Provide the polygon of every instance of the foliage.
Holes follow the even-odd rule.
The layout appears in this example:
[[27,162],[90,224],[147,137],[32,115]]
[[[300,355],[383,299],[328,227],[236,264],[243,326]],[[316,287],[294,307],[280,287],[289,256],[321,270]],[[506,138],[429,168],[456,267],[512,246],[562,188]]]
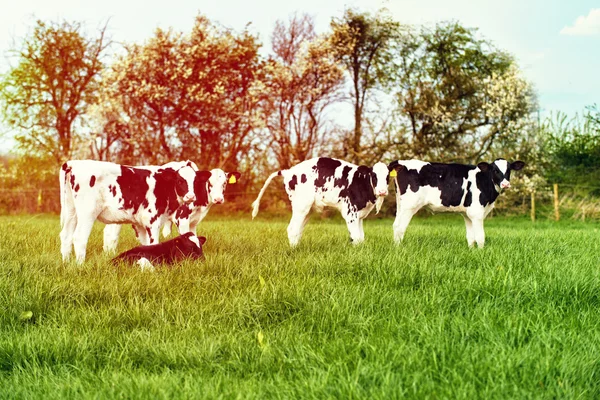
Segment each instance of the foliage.
[[344,156],[349,157],[349,161],[357,163],[365,157],[362,153],[363,120],[370,94],[389,79],[385,66],[391,59],[391,49],[400,29],[400,24],[393,20],[382,10],[375,15],[350,9],[346,9],[343,17],[333,19],[331,23],[332,32],[331,37],[332,46],[335,56],[343,66],[349,76],[351,85],[350,93],[354,116],[354,130],[344,141]]
[[392,128],[397,133],[390,144],[397,154],[401,154],[403,158],[417,158],[474,163],[478,161],[497,143],[504,147],[515,143],[529,122],[528,118],[535,105],[535,97],[531,86],[521,75],[515,63],[509,55],[497,49],[487,41],[478,37],[475,29],[466,28],[456,22],[436,24],[433,29],[407,30],[396,43],[394,62],[387,65],[388,73],[392,76],[390,90],[395,97],[398,105],[398,111]]
[[547,175],[551,182],[599,186],[600,179],[600,126],[595,119],[594,109],[592,107],[584,118],[576,117],[570,119],[563,113],[557,113],[547,118],[543,127],[550,160]]
[[273,56],[266,65],[266,71],[263,107],[266,120],[265,124],[271,137],[269,148],[275,153],[279,169],[285,169],[314,156],[316,152],[325,148],[330,138],[328,134],[331,130],[331,121],[326,119],[325,112],[339,97],[339,90],[343,82],[343,73],[331,55],[331,46],[326,38],[318,38],[314,31],[314,20],[307,15],[293,15],[287,25],[281,21],[277,21],[272,38]]
[[199,15],[190,35],[157,29],[154,36],[143,45],[127,45],[127,54],[117,61],[105,78],[106,102],[99,114],[105,115],[101,133],[105,146],[115,146],[111,153],[122,152],[116,158],[136,160],[141,163],[160,163],[176,159],[193,159],[201,166],[235,168],[252,147],[253,135],[260,123],[259,112],[258,79],[262,72],[256,39],[246,31],[239,34],[216,26]]
[[71,157],[76,140],[81,133],[87,107],[95,102],[98,88],[98,77],[103,68],[102,57],[104,51],[110,43],[105,37],[106,26],[100,29],[97,37],[88,37],[83,34],[81,24],[74,22],[46,22],[38,20],[30,34],[24,38],[19,49],[13,49],[12,54],[18,64],[0,79],[0,101],[5,119],[9,126],[17,131],[16,140],[20,149],[43,157],[51,156],[57,164]]
[[[102,252],[100,224],[93,231],[85,266],[62,265],[58,248],[59,217],[0,217],[0,367],[0,396],[31,399],[90,398],[231,398],[450,398],[454,399],[571,398],[598,398],[600,385],[596,375],[600,350],[600,276],[596,265],[600,242],[594,224],[515,221],[494,218],[485,222],[488,241],[484,250],[467,249],[462,217],[415,219],[402,246],[393,245],[390,220],[365,221],[366,243],[357,247],[349,245],[343,221],[310,222],[299,248],[289,249],[285,232],[287,221],[207,218],[199,227],[208,240],[205,246],[206,263],[189,262],[151,274],[135,268],[113,267]],[[124,227],[120,251],[137,244],[132,229]]]

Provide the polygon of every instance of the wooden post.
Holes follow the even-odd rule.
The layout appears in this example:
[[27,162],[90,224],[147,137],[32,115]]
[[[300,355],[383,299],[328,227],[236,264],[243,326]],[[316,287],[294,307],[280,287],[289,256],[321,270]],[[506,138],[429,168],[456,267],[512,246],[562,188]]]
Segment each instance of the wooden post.
[[556,182],[554,185],[553,183],[554,195],[554,206],[555,216],[555,220],[558,221],[560,220],[559,204],[558,195],[558,185]]
[[535,216],[536,218],[535,212],[536,214],[535,207],[535,191],[532,191],[531,194],[531,221],[534,222],[535,222]]

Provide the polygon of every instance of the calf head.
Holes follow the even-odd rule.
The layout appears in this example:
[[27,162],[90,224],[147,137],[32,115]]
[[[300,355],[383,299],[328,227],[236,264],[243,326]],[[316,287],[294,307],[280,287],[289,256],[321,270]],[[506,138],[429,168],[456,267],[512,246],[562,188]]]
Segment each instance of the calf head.
[[189,232],[176,238],[174,243],[176,251],[182,256],[186,258],[200,259],[204,259],[204,256],[202,247],[206,241],[206,237],[202,236],[195,236],[193,232]]
[[177,170],[175,180],[175,190],[178,198],[182,199],[184,203],[188,204],[196,200],[196,197],[194,191],[194,185],[196,173],[193,168],[189,166],[186,166]]
[[219,204],[224,203],[224,192],[228,183],[235,184],[241,175],[239,172],[233,172],[227,173],[220,169],[214,169],[210,171],[211,176],[208,180],[208,203]]
[[356,171],[356,175],[353,181],[366,180],[371,187],[373,195],[376,200],[376,212],[378,213],[385,197],[388,193],[388,176],[389,172],[387,167],[384,163],[378,162],[373,167],[359,166]]
[[522,161],[517,161],[510,163],[504,159],[500,158],[491,163],[482,162],[477,165],[482,172],[489,172],[494,185],[502,189],[510,188],[510,175],[512,170],[521,170],[526,164]]

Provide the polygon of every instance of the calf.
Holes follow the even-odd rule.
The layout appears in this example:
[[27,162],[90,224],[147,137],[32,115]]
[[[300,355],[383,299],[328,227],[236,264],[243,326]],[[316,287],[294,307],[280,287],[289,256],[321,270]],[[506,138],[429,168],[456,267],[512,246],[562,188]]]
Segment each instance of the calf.
[[[112,252],[116,250],[121,229],[122,224],[107,224],[104,229],[103,234],[103,250],[106,252]],[[195,163],[189,160],[184,161],[176,161],[167,163],[161,166],[155,166],[151,165],[147,166],[135,166],[136,169],[142,169],[152,171],[154,172],[162,168],[171,168],[177,171],[186,167],[191,167],[194,171],[198,171],[198,168]],[[171,218],[175,212],[171,212],[167,219],[168,224],[168,218]],[[194,185],[198,178],[197,175],[194,179]]]
[[389,164],[390,176],[395,177],[397,208],[396,218],[393,226],[394,238],[397,243],[401,242],[407,227],[413,216],[419,209],[426,207],[435,212],[457,212],[463,215],[466,226],[466,236],[469,247],[473,246],[476,241],[479,247],[483,247],[485,239],[483,222],[485,218],[493,208],[496,199],[502,190],[510,187],[510,176],[512,170],[521,170],[525,164],[521,160],[510,163],[503,159],[498,159],[491,163],[482,162],[475,166],[471,165],[432,163],[415,160],[397,160]]
[[61,251],[64,261],[69,258],[72,245],[74,248],[77,262],[82,263],[85,259],[87,243],[93,224],[96,219],[106,224],[118,224],[131,223],[141,244],[152,244],[158,241],[159,229],[164,222],[181,204],[196,201],[193,190],[196,173],[190,165],[178,170],[170,168],[145,169],[92,160],[72,160],[63,164],[60,173],[61,221]]
[[315,158],[305,161],[289,169],[275,172],[269,176],[253,205],[252,218],[258,214],[260,200],[271,181],[277,176],[283,176],[285,188],[292,205],[292,217],[287,229],[290,246],[296,246],[300,239],[311,209],[314,207],[319,213],[326,206],[333,207],[340,211],[347,224],[351,241],[356,245],[364,240],[363,221],[375,206],[378,213],[385,196],[388,194],[388,170],[385,164],[378,162],[373,167],[359,166],[343,161],[331,158]]
[[231,172],[227,173],[220,169],[214,169],[210,171],[198,171],[194,186],[194,192],[196,196],[196,200],[191,203],[181,205],[165,224],[163,231],[163,236],[166,237],[170,235],[171,229],[171,222],[176,225],[180,234],[188,232],[196,233],[197,226],[206,216],[209,210],[213,204],[220,204],[224,203],[224,194],[227,184],[235,184],[241,175],[239,172]]
[[153,263],[157,263],[169,265],[180,261],[187,258],[192,259],[199,259],[203,260],[204,256],[202,247],[206,241],[206,238],[202,236],[198,237],[191,232],[187,233],[162,243],[138,246],[120,254],[112,260],[113,263],[122,262],[137,263],[143,269],[154,270]]

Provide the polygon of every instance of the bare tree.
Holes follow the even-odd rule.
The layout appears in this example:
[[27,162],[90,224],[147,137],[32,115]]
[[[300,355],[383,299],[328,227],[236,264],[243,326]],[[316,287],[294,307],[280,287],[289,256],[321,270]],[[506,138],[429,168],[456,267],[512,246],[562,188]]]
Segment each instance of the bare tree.
[[327,142],[327,124],[331,122],[326,117],[326,111],[329,106],[339,99],[339,90],[343,82],[343,74],[333,58],[329,42],[326,38],[318,38],[314,30],[314,19],[306,14],[301,15],[293,14],[286,23],[277,21],[272,37],[273,56],[268,62],[264,102],[266,125],[271,137],[271,149],[275,153],[280,168],[287,168],[314,155],[315,151]]

